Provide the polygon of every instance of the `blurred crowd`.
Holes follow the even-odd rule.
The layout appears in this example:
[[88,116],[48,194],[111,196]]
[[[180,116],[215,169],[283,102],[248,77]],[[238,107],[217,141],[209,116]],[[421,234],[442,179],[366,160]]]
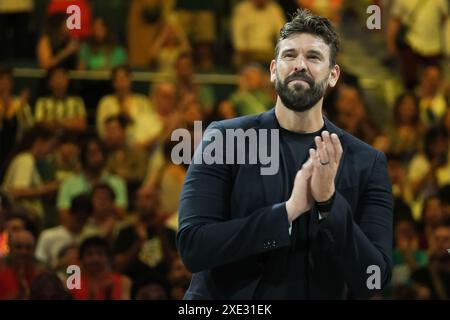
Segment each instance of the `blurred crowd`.
[[[449,5],[447,0],[429,0],[418,10],[413,1],[275,0],[168,0],[2,0],[0,4],[0,190],[0,299],[181,299],[189,284],[191,275],[178,256],[175,244],[178,202],[187,167],[171,162],[171,133],[179,127],[194,132],[194,121],[202,121],[204,130],[211,121],[264,112],[275,105],[276,94],[268,76],[268,68],[280,28],[296,8],[303,7],[329,18],[339,27],[359,15],[367,17],[361,3],[381,5],[387,16],[385,63],[395,63],[403,91],[392,104],[380,105],[391,115],[380,124],[374,121],[360,79],[344,69],[338,86],[325,97],[324,114],[341,128],[387,154],[395,207],[394,266],[391,284],[378,299],[448,299],[450,295],[450,194],[450,89],[445,66],[448,61],[444,30],[449,17]],[[17,78],[13,71],[24,60],[45,71],[45,77],[37,80],[33,88],[16,86]],[[237,74],[238,82],[229,90],[221,91],[213,84],[196,82],[195,74]],[[72,70],[110,71],[110,81],[72,79]],[[133,75],[135,70],[156,72],[161,79],[138,91]],[[81,8],[81,30],[68,30],[66,8],[75,3]],[[67,290],[66,282],[71,280],[67,268],[73,264],[81,267],[81,289]],[[406,22],[411,30],[401,43],[398,36]],[[195,148],[198,142],[192,139],[190,147]]]

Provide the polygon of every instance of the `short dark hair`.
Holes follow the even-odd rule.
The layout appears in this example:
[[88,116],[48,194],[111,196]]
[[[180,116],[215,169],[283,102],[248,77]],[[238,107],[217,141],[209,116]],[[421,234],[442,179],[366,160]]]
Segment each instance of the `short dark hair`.
[[128,76],[130,76],[132,72],[131,67],[127,64],[122,64],[113,68],[111,74],[111,80],[114,81],[116,77],[118,72],[120,71],[124,71]]
[[59,65],[57,65],[51,68],[47,71],[46,76],[47,81],[49,81],[53,76],[53,75],[59,71],[63,72],[66,75],[68,75],[68,72],[69,70],[63,66]]
[[100,139],[96,134],[92,134],[90,133],[86,135],[85,135],[82,140],[80,150],[80,162],[83,169],[86,169],[88,165],[88,151],[90,143],[96,143],[104,157],[104,161],[106,161],[107,153],[106,148]]
[[111,199],[113,202],[115,199],[116,195],[114,191],[111,187],[111,186],[106,183],[98,183],[96,184],[95,184],[92,190],[91,194],[93,195],[96,191],[100,190],[104,190],[108,192]]
[[291,17],[291,21],[288,22],[281,28],[279,37],[275,49],[275,59],[277,59],[279,52],[279,45],[281,41],[290,37],[291,35],[301,33],[308,33],[319,37],[330,47],[330,68],[336,64],[336,57],[340,48],[340,42],[336,31],[330,21],[326,18],[312,14],[309,10],[303,9],[298,9]]
[[130,123],[131,122],[129,118],[122,114],[115,114],[117,115],[112,115],[106,118],[104,124],[105,122],[105,125],[109,124],[111,122],[117,122],[122,129],[126,129],[127,127]]
[[90,194],[88,193],[85,193],[78,195],[72,199],[69,212],[72,214],[76,215],[81,214],[89,215],[93,212],[93,207]]
[[92,247],[99,247],[104,250],[104,251],[109,258],[110,256],[110,248],[108,243],[107,240],[102,237],[98,236],[92,236],[87,238],[80,244],[79,251],[79,255],[81,259],[85,256],[87,250]]

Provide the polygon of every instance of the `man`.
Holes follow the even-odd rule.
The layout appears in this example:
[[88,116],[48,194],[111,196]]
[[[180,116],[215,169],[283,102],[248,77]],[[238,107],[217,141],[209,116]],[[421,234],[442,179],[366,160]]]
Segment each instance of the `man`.
[[135,223],[121,230],[115,242],[114,249],[114,259],[117,270],[129,276],[133,281],[137,281],[142,277],[150,273],[156,272],[165,277],[172,261],[176,254],[175,241],[175,232],[164,226],[164,217],[159,211],[159,206],[157,194],[151,189],[147,187],[143,187],[137,191],[136,207],[137,205],[137,219]]
[[34,258],[35,238],[31,232],[24,230],[12,232],[9,239],[10,247],[10,254],[0,261],[0,300],[6,299],[10,300],[14,299],[21,300],[27,299],[31,283],[36,276],[46,269],[44,266]]
[[87,126],[86,117],[86,110],[84,102],[82,98],[78,96],[72,96],[68,94],[69,82],[70,82],[67,70],[62,67],[56,67],[49,70],[47,75],[48,81],[48,86],[50,90],[50,95],[45,97],[38,98],[35,109],[35,118],[37,122],[42,122],[55,125],[58,127],[68,130],[72,130],[76,132],[82,132],[86,130]]
[[450,248],[450,219],[446,219],[436,226],[429,238],[429,265],[418,269],[412,275],[413,284],[415,285],[415,289],[421,292],[426,292],[425,297],[427,298],[445,300],[449,299],[450,295],[450,255],[448,251]]
[[[280,134],[279,145],[279,171],[273,175],[260,175],[260,165],[209,164],[191,164],[188,172],[180,199],[180,224],[177,242],[182,259],[193,275],[185,299],[342,299],[347,297],[368,298],[389,282],[392,263],[392,196],[385,155],[338,128],[322,116],[322,101],[327,86],[334,87],[341,71],[335,60],[339,45],[337,35],[329,21],[305,11],[299,11],[282,29],[270,70],[278,95],[275,108],[265,113],[213,123],[210,127],[223,133],[227,129],[278,129]],[[202,143],[203,150],[210,137],[206,135]],[[199,148],[196,156],[203,151]]]
[[55,268],[57,264],[60,251],[67,246],[77,242],[81,242],[81,237],[83,229],[88,219],[92,212],[92,205],[90,195],[86,194],[82,194],[73,198],[66,220],[60,225],[43,231],[40,235],[38,239],[35,255],[39,260],[49,265],[50,267]]
[[105,170],[106,162],[106,150],[97,136],[88,136],[81,144],[80,159],[82,170],[81,174],[75,175],[64,181],[59,190],[57,198],[57,206],[62,217],[64,218],[73,198],[78,195],[86,192],[90,192],[95,185],[99,183],[107,183],[113,190],[115,194],[115,204],[117,213],[122,218],[128,205],[127,189],[125,181],[119,176],[112,174]]

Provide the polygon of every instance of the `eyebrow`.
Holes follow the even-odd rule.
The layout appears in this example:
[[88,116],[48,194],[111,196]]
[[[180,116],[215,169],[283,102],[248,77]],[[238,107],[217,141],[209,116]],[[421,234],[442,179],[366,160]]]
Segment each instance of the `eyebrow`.
[[[307,51],[307,54],[314,54],[322,58],[324,57],[322,53],[320,51],[313,49],[311,49]],[[288,53],[296,53],[297,51],[296,49],[292,48],[284,50],[283,50],[280,55],[282,56]]]

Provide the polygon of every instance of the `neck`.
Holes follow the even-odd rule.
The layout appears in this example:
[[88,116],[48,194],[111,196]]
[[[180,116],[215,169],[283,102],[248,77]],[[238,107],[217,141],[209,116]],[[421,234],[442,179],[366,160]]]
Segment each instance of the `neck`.
[[65,98],[66,94],[67,93],[60,91],[62,92],[54,92],[53,95],[54,98],[57,99],[61,100]]
[[300,133],[310,133],[318,131],[323,127],[324,123],[322,115],[322,106],[323,98],[313,107],[307,111],[301,112],[294,111],[284,106],[280,98],[278,97],[275,108],[276,117],[281,127],[289,131]]
[[89,181],[90,180],[96,180],[100,178],[102,174],[102,170],[92,170],[86,169],[85,172],[85,174]]
[[117,94],[116,94],[119,101],[123,101],[127,98],[129,94],[129,90],[126,90],[125,89],[117,91]]

